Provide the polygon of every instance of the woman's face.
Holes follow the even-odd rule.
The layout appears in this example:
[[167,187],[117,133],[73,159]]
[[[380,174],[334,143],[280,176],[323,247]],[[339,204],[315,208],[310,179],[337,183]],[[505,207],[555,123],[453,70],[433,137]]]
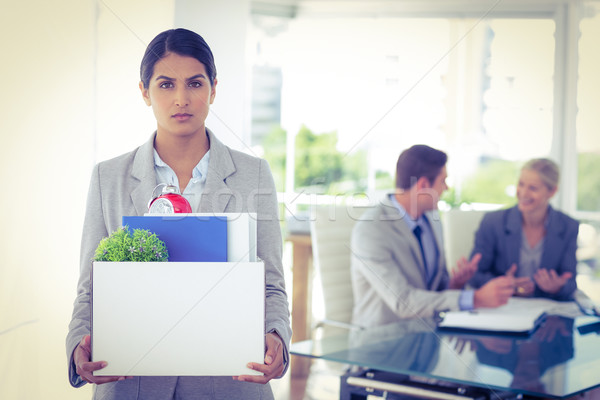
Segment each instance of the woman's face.
[[208,75],[203,64],[194,58],[173,53],[169,53],[155,64],[153,74],[149,82],[148,88],[144,88],[140,82],[140,89],[146,104],[152,107],[157,123],[157,130],[159,135],[191,136],[198,134],[205,134],[205,120],[215,96],[215,87],[211,86]]
[[538,172],[527,169],[522,169],[518,183],[517,190],[518,208],[523,213],[530,213],[536,211],[544,211],[548,208],[549,201],[555,193],[557,189],[550,190],[543,182]]

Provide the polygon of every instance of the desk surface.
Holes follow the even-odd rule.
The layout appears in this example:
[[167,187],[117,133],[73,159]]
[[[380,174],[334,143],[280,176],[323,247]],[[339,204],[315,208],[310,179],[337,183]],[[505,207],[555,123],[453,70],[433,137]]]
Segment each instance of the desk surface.
[[317,358],[389,372],[423,377],[494,390],[511,391],[528,395],[555,398],[563,398],[589,390],[600,385],[600,318],[582,316],[571,318],[552,315],[530,336],[517,336],[448,332],[437,330],[433,320],[407,320],[394,324],[370,329],[351,331],[340,336],[304,341],[292,344],[291,349],[292,354]]

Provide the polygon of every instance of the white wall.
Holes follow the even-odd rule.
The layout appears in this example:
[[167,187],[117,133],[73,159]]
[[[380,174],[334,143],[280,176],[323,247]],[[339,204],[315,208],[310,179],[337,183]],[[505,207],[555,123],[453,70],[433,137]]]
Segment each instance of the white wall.
[[227,144],[235,148],[248,151],[249,135],[249,101],[245,62],[246,30],[249,12],[249,0],[222,0],[218,2],[207,0],[154,0],[150,1],[132,0],[102,0],[99,4],[97,77],[97,125],[96,158],[102,160],[113,157],[135,148],[147,139],[156,126],[151,109],[143,103],[138,87],[140,62],[147,45],[155,35],[164,30],[176,27],[182,27],[193,30],[203,36],[214,53],[217,70],[217,94],[206,124]]
[[250,0],[176,0],[175,17],[175,26],[190,29],[198,33],[207,41],[214,55],[217,72],[217,79],[216,96],[207,120],[207,126],[226,144],[234,148],[251,154],[249,126],[250,116],[248,81],[246,63],[246,39],[248,19],[250,11]]
[[[0,199],[0,351],[0,399],[91,399],[91,387],[72,389],[68,383],[64,342],[75,296],[82,221],[91,168],[96,162],[128,151],[145,141],[155,128],[155,120],[141,98],[138,88],[140,60],[147,43],[159,32],[173,27],[177,8],[189,5],[171,0],[55,0],[2,0],[0,16],[0,46],[2,50],[0,104],[0,181],[4,186]],[[192,27],[205,37],[215,52],[220,82],[216,108],[222,124],[242,137],[245,116],[243,63],[244,39],[248,0],[203,1],[189,3],[196,10],[205,10],[193,20],[199,23]]]
[[156,128],[156,123],[151,108],[144,103],[138,86],[140,78],[139,73],[141,60],[148,43],[160,32],[173,28],[174,8],[174,0],[103,0],[98,2],[97,45],[97,72],[96,121],[97,131],[95,145],[95,158],[100,161],[128,152],[146,141]]
[[0,46],[2,50],[0,104],[1,113],[0,124],[0,181],[4,186],[0,200],[0,218],[2,225],[0,236],[0,399],[55,399],[90,398],[89,389],[78,392],[70,389],[66,377],[66,360],[64,342],[74,296],[78,267],[78,253],[82,216],[91,162],[93,134],[93,32],[94,11],[92,2],[79,0],[41,1],[25,2],[15,0],[3,2],[0,15]]

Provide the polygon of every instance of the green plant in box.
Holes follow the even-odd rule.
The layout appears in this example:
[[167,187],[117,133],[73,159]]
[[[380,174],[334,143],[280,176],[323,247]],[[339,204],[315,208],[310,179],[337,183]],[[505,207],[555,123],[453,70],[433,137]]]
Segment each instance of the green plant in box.
[[139,229],[134,229],[132,235],[127,227],[121,227],[115,231],[108,237],[102,239],[99,244],[95,252],[94,261],[107,261],[111,262],[124,261],[142,262],[161,261],[168,261],[168,252],[165,243],[159,239],[157,235],[147,230]]

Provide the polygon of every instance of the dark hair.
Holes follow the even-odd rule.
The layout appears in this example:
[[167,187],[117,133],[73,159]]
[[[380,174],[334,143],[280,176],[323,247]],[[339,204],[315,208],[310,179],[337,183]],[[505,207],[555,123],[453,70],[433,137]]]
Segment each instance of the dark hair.
[[396,187],[402,189],[408,189],[414,185],[418,179],[424,176],[428,179],[430,183],[433,183],[440,172],[447,162],[447,155],[443,152],[425,145],[415,145],[405,150],[400,155],[397,162],[396,175]]
[[194,58],[204,65],[210,81],[211,86],[214,86],[216,75],[216,69],[212,52],[209,46],[201,36],[194,32],[183,28],[178,28],[165,31],[157,35],[149,44],[142,59],[140,70],[140,78],[145,88],[149,88],[149,83],[154,71],[155,64],[169,53],[174,53],[183,56],[188,56]]

